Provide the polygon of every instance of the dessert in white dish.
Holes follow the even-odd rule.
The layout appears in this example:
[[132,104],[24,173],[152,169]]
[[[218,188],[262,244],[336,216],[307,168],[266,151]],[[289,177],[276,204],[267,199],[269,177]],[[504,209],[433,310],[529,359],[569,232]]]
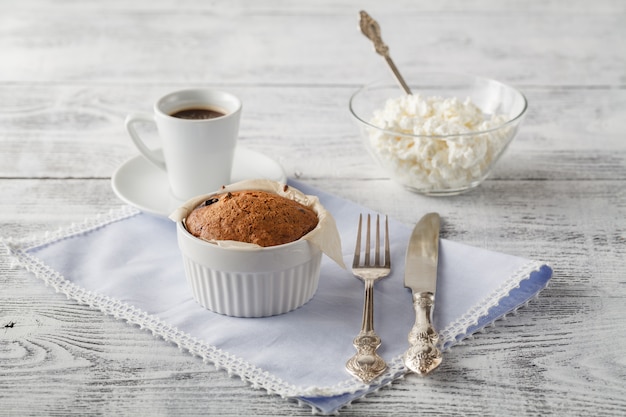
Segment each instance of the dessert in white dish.
[[[222,314],[239,317],[262,317],[286,313],[303,305],[313,297],[318,287],[321,260],[323,252],[343,267],[340,238],[333,216],[323,208],[317,197],[305,194],[294,188],[277,182],[265,180],[250,180],[229,185],[213,193],[193,198],[172,213],[170,218],[177,222],[177,239],[183,258],[186,276],[196,301],[209,310]],[[288,243],[264,247],[248,242],[230,240],[207,241],[195,236],[187,230],[185,222],[189,215],[206,201],[210,201],[220,195],[253,190],[266,191],[295,201],[313,210],[317,216],[317,225],[302,237]],[[219,213],[218,216],[228,216],[228,213]],[[264,210],[261,204],[257,209]]]

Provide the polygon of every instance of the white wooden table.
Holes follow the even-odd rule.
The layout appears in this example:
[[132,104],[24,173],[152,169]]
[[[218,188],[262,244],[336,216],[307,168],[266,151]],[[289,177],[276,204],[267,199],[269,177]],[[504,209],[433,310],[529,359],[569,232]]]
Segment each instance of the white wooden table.
[[[175,0],[97,1],[3,0],[0,4],[0,237],[20,237],[55,229],[122,205],[110,188],[110,175],[121,163],[137,153],[124,131],[123,119],[130,111],[147,111],[158,96],[173,89],[190,86],[220,86],[239,94],[245,103],[240,143],[278,159],[289,176],[412,224],[426,210],[439,211],[445,219],[444,238],[551,263],[555,271],[550,287],[518,314],[446,353],[444,365],[428,379],[411,376],[342,410],[342,415],[626,415],[626,47],[626,4],[620,0],[530,1],[354,1],[284,2],[280,0],[212,2]],[[12,268],[4,252],[0,258],[0,415],[310,415],[310,410],[256,390],[150,334],[60,296],[24,270]],[[357,30],[357,15],[362,7],[378,20],[397,66],[428,71],[462,71],[498,79],[523,89],[531,106],[520,133],[489,180],[476,190],[457,197],[429,198],[409,193],[386,178],[362,148],[347,111],[348,96],[362,83],[390,74],[369,43]]]

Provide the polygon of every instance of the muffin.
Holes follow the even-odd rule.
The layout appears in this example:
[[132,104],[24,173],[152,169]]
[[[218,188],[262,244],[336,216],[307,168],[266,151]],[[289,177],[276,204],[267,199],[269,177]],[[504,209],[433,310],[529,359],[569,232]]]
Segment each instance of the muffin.
[[182,255],[186,278],[195,301],[203,307],[216,313],[237,317],[263,317],[286,313],[304,305],[313,297],[318,287],[322,253],[344,268],[340,237],[333,217],[322,205],[316,196],[305,194],[293,187],[267,180],[248,180],[226,186],[216,192],[192,198],[174,211],[170,217],[176,224],[178,244]]
[[295,241],[313,230],[318,224],[317,214],[310,208],[294,200],[270,192],[258,190],[247,190],[222,193],[215,195],[207,199],[190,213],[185,222],[186,229],[194,236],[209,241],[233,241],[244,242],[266,247],[279,245]]

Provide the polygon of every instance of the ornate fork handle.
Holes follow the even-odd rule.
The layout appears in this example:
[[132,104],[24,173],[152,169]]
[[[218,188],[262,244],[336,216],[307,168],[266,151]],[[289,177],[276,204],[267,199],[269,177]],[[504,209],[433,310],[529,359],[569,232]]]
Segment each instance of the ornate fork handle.
[[346,366],[347,370],[366,384],[377,377],[385,371],[387,365],[383,358],[377,354],[377,350],[381,343],[381,339],[375,332],[373,328],[373,309],[374,281],[370,279],[365,279],[365,296],[362,327],[358,336],[353,340],[353,344],[357,351],[355,355],[347,361]]

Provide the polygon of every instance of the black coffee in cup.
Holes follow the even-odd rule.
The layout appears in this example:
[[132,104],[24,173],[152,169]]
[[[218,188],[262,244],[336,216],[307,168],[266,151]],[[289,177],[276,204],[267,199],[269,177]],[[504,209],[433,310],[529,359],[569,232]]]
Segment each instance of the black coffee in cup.
[[173,117],[184,119],[195,120],[211,119],[224,116],[226,113],[218,109],[212,108],[202,108],[199,107],[195,108],[190,108],[179,110],[171,114],[172,118]]

